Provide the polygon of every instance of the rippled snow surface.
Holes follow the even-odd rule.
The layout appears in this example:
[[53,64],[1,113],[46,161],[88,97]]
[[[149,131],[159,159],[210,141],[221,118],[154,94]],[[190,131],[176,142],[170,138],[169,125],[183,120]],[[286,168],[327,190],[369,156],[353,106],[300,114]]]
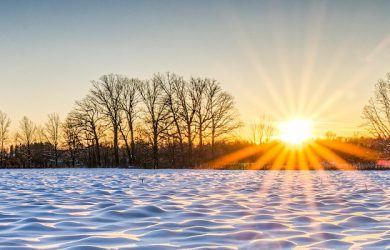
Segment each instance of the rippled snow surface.
[[133,170],[119,169],[70,169],[22,170],[0,170],[0,249],[15,248],[83,249],[108,248],[172,249],[176,248],[289,249],[297,247],[324,249],[384,249],[390,246],[390,172],[364,172],[250,171]]

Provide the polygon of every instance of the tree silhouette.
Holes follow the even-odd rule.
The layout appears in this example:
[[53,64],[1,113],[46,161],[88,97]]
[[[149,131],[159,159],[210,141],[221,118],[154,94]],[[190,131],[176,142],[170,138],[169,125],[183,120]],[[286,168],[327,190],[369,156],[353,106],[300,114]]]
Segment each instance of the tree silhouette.
[[[89,93],[83,98],[75,102],[73,109],[69,112],[64,121],[55,113],[50,114],[43,125],[35,124],[25,116],[20,122],[14,145],[8,145],[12,149],[7,159],[9,166],[48,167],[78,166],[97,167],[120,166],[145,167],[195,167],[215,157],[216,146],[218,142],[223,153],[231,146],[224,144],[235,129],[241,126],[232,96],[224,90],[215,79],[192,77],[187,80],[174,73],[157,73],[150,79],[142,80],[115,74],[104,75],[92,83]],[[1,163],[3,163],[4,149],[8,142],[10,121],[6,115],[0,112],[0,149]]]
[[99,105],[101,107],[101,111],[111,123],[111,127],[113,135],[114,166],[119,166],[119,154],[118,135],[121,122],[121,100],[123,89],[123,82],[127,80],[125,77],[118,75],[111,74],[109,75],[103,75],[99,81],[93,81],[93,87],[91,91],[92,97]]
[[374,136],[378,138],[385,139],[390,139],[390,73],[388,73],[385,79],[379,79],[375,86],[374,97],[370,98],[367,105],[363,108],[363,117],[366,122],[365,125],[368,131]]
[[0,166],[3,167],[3,162],[5,147],[6,142],[9,140],[9,130],[11,122],[9,118],[6,114],[1,111],[0,112]]
[[61,124],[59,115],[55,113],[48,115],[48,120],[46,124],[45,125],[44,135],[48,143],[52,146],[55,165],[57,168],[58,164],[58,160],[59,156],[58,149],[60,142],[60,137],[61,133],[60,128],[61,130]]

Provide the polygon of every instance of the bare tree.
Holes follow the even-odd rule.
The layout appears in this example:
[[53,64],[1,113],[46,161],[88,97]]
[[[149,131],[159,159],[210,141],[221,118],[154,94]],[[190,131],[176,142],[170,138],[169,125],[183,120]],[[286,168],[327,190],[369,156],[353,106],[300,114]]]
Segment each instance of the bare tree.
[[160,75],[156,75],[149,81],[143,81],[138,87],[142,102],[143,102],[146,108],[144,118],[145,123],[149,126],[150,137],[152,145],[153,161],[153,167],[156,168],[159,166],[159,143],[160,137],[168,128],[170,124],[165,122],[170,118],[170,114],[168,111],[168,104],[166,96],[162,88],[160,78],[159,80]]
[[9,130],[11,122],[11,121],[7,115],[1,111],[0,112],[0,166],[3,166],[3,162],[5,147],[5,145],[9,138]]
[[35,140],[36,126],[30,119],[25,116],[24,116],[20,122],[19,125],[19,131],[17,135],[18,140],[22,143],[21,144],[26,146],[27,151],[26,155],[27,159],[27,165],[30,167],[32,154],[31,153],[31,145],[34,141]]
[[80,130],[84,132],[85,138],[87,141],[90,137],[93,142],[93,146],[95,150],[96,160],[96,165],[101,167],[101,146],[100,139],[104,132],[106,126],[102,123],[103,121],[103,117],[99,110],[99,106],[92,97],[88,95],[88,96],[81,100],[76,102],[76,106],[72,114],[73,118],[73,122],[74,126],[78,126]]
[[184,86],[184,82],[183,78],[172,73],[167,73],[164,75],[157,75],[156,78],[159,82],[165,92],[166,96],[167,104],[176,131],[170,133],[170,135],[179,141],[180,153],[182,160],[181,162],[183,163],[184,150],[183,139],[182,124],[181,124],[183,116],[183,112],[186,107],[184,107],[179,96],[186,93],[181,92]]
[[337,136],[335,132],[331,131],[327,131],[325,134],[325,136],[326,140],[333,141],[337,138]]
[[[137,89],[141,82],[139,79],[125,79],[122,84],[123,84],[123,88],[121,102],[121,107],[125,115],[127,123],[127,127],[128,131],[126,133],[121,125],[121,130],[122,136],[124,140],[127,151],[128,156],[129,164],[134,164],[136,160],[135,145],[135,123],[139,115],[139,111],[140,97]],[[128,141],[128,137],[130,137],[130,147]]]
[[390,73],[388,73],[385,79],[379,79],[375,87],[374,97],[370,98],[368,104],[364,107],[363,112],[363,118],[365,122],[366,127],[369,133],[378,138],[385,139],[390,139]]
[[193,86],[194,92],[194,98],[196,99],[197,103],[195,114],[196,119],[195,120],[198,133],[199,145],[200,152],[202,155],[204,140],[204,132],[206,131],[207,127],[207,123],[210,119],[209,115],[208,102],[207,104],[208,99],[206,97],[207,85],[214,80],[198,78],[191,78],[189,83]]
[[59,115],[57,113],[53,113],[48,115],[48,120],[45,125],[44,134],[45,137],[47,142],[52,146],[53,150],[54,161],[56,168],[58,165],[58,160],[59,156],[58,149],[60,142],[60,132],[61,124]]
[[256,121],[252,121],[249,126],[251,139],[251,142],[255,144],[258,144],[258,137],[259,129],[258,122]]
[[49,143],[46,137],[46,134],[45,127],[39,124],[35,124],[34,142],[35,143],[43,144],[45,143]]
[[275,135],[276,129],[276,128],[273,122],[268,118],[264,118],[264,121],[261,126],[264,130],[264,139],[262,143],[269,143],[274,135]]
[[252,123],[250,128],[251,130],[253,143],[258,144],[262,144],[267,143],[271,140],[275,133],[276,129],[274,125],[270,119],[267,115],[262,115],[259,120]]
[[71,166],[74,167],[76,166],[76,159],[78,150],[82,147],[81,140],[81,134],[82,130],[78,124],[78,120],[77,116],[74,112],[70,112],[72,113],[69,113],[62,126],[64,138],[65,144],[66,142],[67,151],[69,152],[71,160]]
[[214,157],[215,145],[216,139],[223,135],[228,135],[236,129],[240,127],[241,125],[238,119],[238,114],[234,106],[234,100],[232,96],[223,90],[215,80],[211,80],[206,83],[207,113],[210,118],[209,126],[211,142],[211,149],[212,157]]
[[93,81],[93,89],[91,90],[92,96],[102,109],[102,112],[111,123],[112,126],[113,138],[114,162],[115,166],[119,166],[119,152],[118,135],[120,127],[121,121],[121,113],[122,109],[121,104],[121,100],[123,93],[123,83],[126,79],[125,77],[118,75],[111,74],[109,75],[103,75],[99,81]]
[[179,114],[180,119],[183,121],[185,129],[183,131],[184,136],[187,140],[188,148],[187,163],[188,167],[192,165],[192,160],[193,142],[195,138],[196,134],[195,119],[196,119],[195,115],[198,110],[198,105],[200,105],[202,101],[198,98],[202,98],[202,95],[198,95],[197,88],[198,85],[196,81],[187,82],[182,80],[180,81],[176,81],[174,86],[175,90],[177,96],[176,97],[180,105]]
[[[97,81],[92,81],[92,88],[86,97],[77,102],[62,124],[57,114],[50,114],[47,121],[42,126],[36,125],[25,116],[20,122],[18,131],[15,135],[15,144],[10,149],[11,158],[7,162],[14,166],[27,166],[57,166],[62,162],[72,166],[95,166],[110,165],[117,166],[121,163],[127,162],[133,166],[154,167],[166,166],[175,167],[180,165],[189,167],[206,160],[218,150],[228,152],[238,146],[231,144],[223,144],[227,138],[232,138],[231,132],[240,126],[237,113],[235,109],[233,97],[223,90],[215,79],[191,77],[188,81],[173,73],[155,74],[152,79],[145,81],[114,74],[104,75]],[[0,165],[3,161],[9,132],[10,121],[7,116],[0,112]],[[264,127],[261,138],[266,137],[267,131]],[[211,154],[205,151],[211,147]]]

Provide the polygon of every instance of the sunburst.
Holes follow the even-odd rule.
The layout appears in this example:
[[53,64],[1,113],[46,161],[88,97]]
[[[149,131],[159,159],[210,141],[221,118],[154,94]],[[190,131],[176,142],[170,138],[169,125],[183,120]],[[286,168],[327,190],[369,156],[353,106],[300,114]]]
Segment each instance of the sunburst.
[[340,170],[355,170],[353,164],[342,158],[339,153],[370,161],[375,161],[380,158],[380,153],[370,149],[344,142],[324,140],[316,140],[312,139],[302,132],[301,136],[285,135],[281,136],[286,140],[275,140],[268,144],[260,145],[253,145],[223,156],[211,162],[207,163],[207,167],[218,168],[222,168],[228,165],[234,164],[238,164],[244,160],[252,157],[257,156],[256,162],[249,164],[248,169],[253,170],[265,169],[270,170],[323,170],[328,167]]
[[310,120],[301,118],[297,118],[282,123],[280,124],[279,128],[281,132],[279,139],[287,143],[293,144],[298,145],[296,144],[301,144],[306,141],[312,137],[312,123]]

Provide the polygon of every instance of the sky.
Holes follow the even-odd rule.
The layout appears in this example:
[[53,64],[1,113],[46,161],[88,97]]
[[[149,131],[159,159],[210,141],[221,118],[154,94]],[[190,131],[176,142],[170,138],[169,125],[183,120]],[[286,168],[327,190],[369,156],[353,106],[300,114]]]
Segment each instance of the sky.
[[307,117],[315,121],[315,133],[319,136],[329,129],[340,135],[349,135],[362,129],[361,111],[373,92],[375,82],[390,72],[390,1],[165,1],[71,1],[29,1],[0,1],[0,109],[11,117],[14,127],[25,114],[37,123],[43,123],[49,113],[58,112],[63,118],[72,108],[75,101],[85,96],[91,86],[90,81],[98,79],[102,74],[115,73],[146,79],[158,72],[174,72],[187,78],[191,76],[211,77],[217,79],[225,90],[233,95],[242,120],[248,124],[267,113],[274,121],[281,121],[296,117]]

